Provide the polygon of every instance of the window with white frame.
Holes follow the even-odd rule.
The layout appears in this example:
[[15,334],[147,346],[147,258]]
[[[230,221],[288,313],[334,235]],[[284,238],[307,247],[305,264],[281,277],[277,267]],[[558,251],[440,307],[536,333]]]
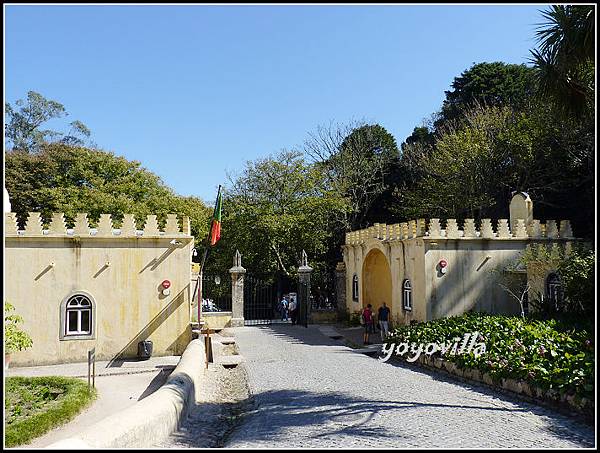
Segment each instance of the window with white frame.
[[353,300],[357,301],[359,299],[358,292],[359,294],[358,277],[355,273],[353,277],[352,288],[352,296]]
[[403,284],[403,308],[408,311],[412,310],[412,289],[411,285],[410,280],[406,279]]
[[559,277],[556,273],[552,273],[548,275],[546,282],[546,294],[547,298],[557,311],[561,308],[562,303],[563,299],[563,293],[562,284]]
[[70,336],[92,335],[93,307],[92,303],[89,298],[82,294],[78,294],[69,298],[65,306],[64,327],[64,333],[65,337]]

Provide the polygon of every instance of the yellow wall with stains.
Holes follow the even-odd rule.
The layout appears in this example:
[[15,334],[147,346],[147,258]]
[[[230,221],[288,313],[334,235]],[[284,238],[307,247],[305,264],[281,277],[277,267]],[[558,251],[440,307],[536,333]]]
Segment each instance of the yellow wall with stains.
[[[153,341],[153,356],[181,354],[191,339],[190,318],[190,260],[194,237],[184,230],[185,233],[126,237],[112,235],[101,237],[86,235],[64,235],[8,234],[5,238],[5,300],[13,304],[16,312],[25,319],[22,328],[33,338],[33,348],[11,354],[11,362],[16,366],[24,366],[86,361],[88,350],[95,347],[97,360],[137,357],[138,342],[147,339]],[[95,300],[94,339],[61,339],[61,302],[79,290],[89,294]],[[162,295],[162,280],[171,281],[170,296]],[[179,244],[169,244],[174,238]]]

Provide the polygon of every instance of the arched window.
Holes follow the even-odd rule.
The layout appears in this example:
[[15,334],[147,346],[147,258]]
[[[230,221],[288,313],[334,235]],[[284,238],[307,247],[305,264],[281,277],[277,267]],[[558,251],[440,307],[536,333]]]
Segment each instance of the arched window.
[[359,297],[358,295],[359,291],[358,280],[358,276],[355,274],[354,273],[352,284],[352,297],[354,301],[358,301]]
[[552,273],[548,275],[546,282],[546,296],[550,304],[552,304],[557,311],[559,310],[562,304],[563,296],[562,285],[559,277],[556,273]]
[[91,296],[84,293],[78,292],[66,298],[61,305],[61,339],[86,339],[93,338],[94,332],[94,327],[95,305]]
[[412,289],[411,285],[410,280],[406,279],[403,284],[403,308],[408,311],[412,310]]

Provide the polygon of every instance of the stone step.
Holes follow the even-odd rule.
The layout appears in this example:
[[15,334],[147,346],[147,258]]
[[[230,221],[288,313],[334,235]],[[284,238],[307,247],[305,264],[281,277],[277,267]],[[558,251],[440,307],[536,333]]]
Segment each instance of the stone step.
[[220,356],[215,358],[215,363],[223,366],[226,368],[230,368],[235,367],[244,362],[243,356],[239,355],[227,355],[225,356]]

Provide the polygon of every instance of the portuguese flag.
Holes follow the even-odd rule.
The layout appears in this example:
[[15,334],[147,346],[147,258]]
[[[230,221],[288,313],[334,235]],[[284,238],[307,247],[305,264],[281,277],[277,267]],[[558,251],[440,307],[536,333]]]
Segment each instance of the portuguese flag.
[[221,234],[221,217],[222,199],[221,188],[219,185],[219,189],[216,202],[211,226],[210,239],[210,245],[213,246],[217,243],[220,238]]

